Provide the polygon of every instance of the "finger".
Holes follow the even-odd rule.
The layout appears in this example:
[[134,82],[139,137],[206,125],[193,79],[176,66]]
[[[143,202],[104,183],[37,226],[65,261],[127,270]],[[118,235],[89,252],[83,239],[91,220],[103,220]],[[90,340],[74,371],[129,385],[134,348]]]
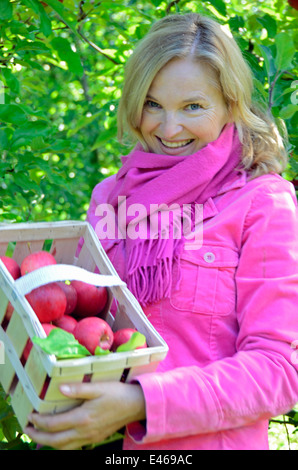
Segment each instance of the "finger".
[[77,407],[65,412],[62,412],[58,414],[48,414],[32,413],[28,416],[28,420],[37,428],[46,431],[50,432],[54,432],[63,431],[69,429],[73,429],[80,425],[82,421],[81,411],[79,407]]
[[27,426],[24,431],[33,441],[39,444],[62,450],[73,450],[78,449],[84,445],[85,445],[84,441],[77,437],[74,430],[69,430],[62,432],[53,434],[43,431],[38,430],[31,426]]
[[88,400],[101,397],[103,395],[107,392],[113,387],[112,383],[108,382],[93,382],[87,383],[81,382],[79,383],[72,383],[62,384],[60,387],[60,391],[65,395],[72,398],[83,399]]

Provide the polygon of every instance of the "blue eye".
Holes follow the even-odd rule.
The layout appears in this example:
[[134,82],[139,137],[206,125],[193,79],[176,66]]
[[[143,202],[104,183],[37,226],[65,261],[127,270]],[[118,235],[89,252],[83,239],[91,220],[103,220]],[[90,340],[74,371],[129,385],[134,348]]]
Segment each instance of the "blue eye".
[[150,108],[158,109],[161,106],[156,102],[151,100],[147,100],[145,103],[146,106]]
[[192,103],[188,105],[187,108],[191,110],[191,111],[195,111],[200,109],[202,107],[197,103]]

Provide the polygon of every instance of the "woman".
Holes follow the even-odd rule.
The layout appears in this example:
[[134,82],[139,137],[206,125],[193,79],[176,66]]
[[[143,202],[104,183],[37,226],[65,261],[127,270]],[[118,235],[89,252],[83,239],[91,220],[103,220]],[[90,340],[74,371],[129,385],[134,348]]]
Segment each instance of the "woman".
[[[127,130],[139,141],[131,154],[124,158],[120,171],[94,188],[88,215],[116,269],[143,306],[146,315],[168,343],[169,353],[156,372],[138,376],[133,383],[67,384],[61,390],[68,396],[87,399],[81,407],[55,416],[34,415],[30,418],[35,427],[26,430],[35,442],[65,449],[74,448],[104,439],[126,425],[125,449],[268,449],[268,418],[290,410],[298,399],[297,367],[292,346],[297,338],[296,306],[297,302],[297,206],[293,186],[279,175],[286,166],[287,160],[282,141],[273,123],[251,104],[252,76],[235,42],[215,21],[195,14],[169,16],[157,22],[126,64],[126,79],[119,108],[119,138]],[[101,230],[99,205],[109,203],[118,215],[118,237],[104,236]],[[166,226],[151,223],[153,203],[167,209],[189,207],[187,215],[178,210]],[[131,207],[146,208],[146,213],[138,216]],[[125,221],[120,220],[124,200],[127,208]],[[186,219],[189,224],[176,224]]]

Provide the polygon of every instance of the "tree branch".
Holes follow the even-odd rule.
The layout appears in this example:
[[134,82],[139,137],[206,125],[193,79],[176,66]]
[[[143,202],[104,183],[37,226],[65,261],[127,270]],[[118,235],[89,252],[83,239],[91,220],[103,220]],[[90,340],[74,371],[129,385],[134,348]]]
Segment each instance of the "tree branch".
[[[79,25],[76,31],[81,38],[94,49],[107,59],[114,63],[116,65],[120,65],[122,64],[108,55],[104,53],[102,49],[91,41],[82,33],[80,29],[80,25]],[[68,25],[65,23],[61,17],[59,17],[59,19],[68,29]]]
[[282,71],[277,71],[272,82],[269,87],[269,109],[270,111],[273,105],[273,94],[275,85],[280,76],[284,73],[284,70],[280,70]]
[[175,0],[171,1],[168,5],[166,9],[166,13],[169,14],[172,7],[179,3],[180,3],[181,0]]
[[89,15],[91,13],[98,7],[100,6],[102,2],[100,1],[91,8],[86,12],[84,12],[83,7],[85,0],[81,0],[79,7],[80,13],[79,12],[78,22],[79,22],[87,18]]
[[102,49],[91,41],[78,29],[77,31],[78,33],[86,43],[90,44],[89,45],[103,56],[112,62],[116,65],[120,65],[120,62],[119,62],[108,55],[104,53]]

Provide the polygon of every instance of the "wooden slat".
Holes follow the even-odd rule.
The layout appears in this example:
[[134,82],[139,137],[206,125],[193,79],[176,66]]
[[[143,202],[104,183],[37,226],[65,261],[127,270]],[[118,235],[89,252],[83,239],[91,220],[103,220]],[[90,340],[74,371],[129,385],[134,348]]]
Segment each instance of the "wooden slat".
[[21,427],[24,429],[28,422],[28,415],[32,412],[34,408],[24,389],[21,382],[19,381],[13,394],[11,400],[11,404]]
[[8,299],[3,290],[0,287],[0,324],[1,324],[4,318],[8,304]]
[[154,372],[156,369],[161,359],[157,360],[159,361],[154,362],[154,361],[147,364],[146,368],[144,371],[144,366],[140,365],[141,366],[135,366],[130,368],[129,372],[126,379],[126,382],[130,382],[134,377],[136,377],[141,374],[146,373]]
[[76,262],[76,265],[92,272],[94,272],[96,267],[96,264],[90,253],[90,251],[86,243],[84,243],[80,252],[78,258]]
[[123,368],[114,370],[106,371],[98,371],[93,374],[91,380],[91,382],[113,381],[119,381],[123,373]]
[[87,223],[75,221],[65,221],[61,222],[50,222],[28,223],[23,223],[3,225],[0,226],[0,242],[19,241],[31,241],[43,239],[64,238],[68,238],[71,236],[78,237],[83,236],[86,229]]
[[5,392],[8,393],[12,383],[15,376],[15,370],[11,362],[7,353],[7,349],[2,339],[1,338],[1,329],[3,333],[3,331],[1,327],[0,328],[0,340],[4,345],[4,364],[0,364],[0,382]]
[[7,327],[6,332],[7,336],[9,337],[11,342],[14,347],[15,352],[17,353],[18,357],[21,357],[23,351],[28,339],[28,333],[24,327],[22,319],[18,313],[14,311]]
[[[6,242],[4,243],[0,243],[0,256],[4,256],[6,255],[7,247],[8,247],[8,243]],[[0,230],[1,232],[1,227]]]
[[79,237],[63,239],[54,239],[51,247],[50,251],[56,259],[57,263],[68,264],[74,264],[75,255],[78,247]]
[[89,226],[84,238],[85,242],[83,248],[85,253],[81,257],[89,257],[91,252],[94,261],[102,274],[114,275],[118,275],[113,265],[104,250],[94,231],[92,231]]
[[67,379],[63,376],[56,376],[51,379],[47,390],[44,399],[48,401],[63,400],[68,400],[68,397],[67,397],[61,393],[59,389],[60,385],[64,384],[68,382],[82,382],[85,374],[81,374],[83,373],[79,371],[72,376],[68,376]]
[[39,351],[33,346],[24,367],[26,373],[34,388],[36,393],[38,397],[42,389],[47,376],[46,370],[44,368],[41,360]]
[[4,365],[5,363],[5,346],[3,341],[1,339],[0,342],[0,367]]

